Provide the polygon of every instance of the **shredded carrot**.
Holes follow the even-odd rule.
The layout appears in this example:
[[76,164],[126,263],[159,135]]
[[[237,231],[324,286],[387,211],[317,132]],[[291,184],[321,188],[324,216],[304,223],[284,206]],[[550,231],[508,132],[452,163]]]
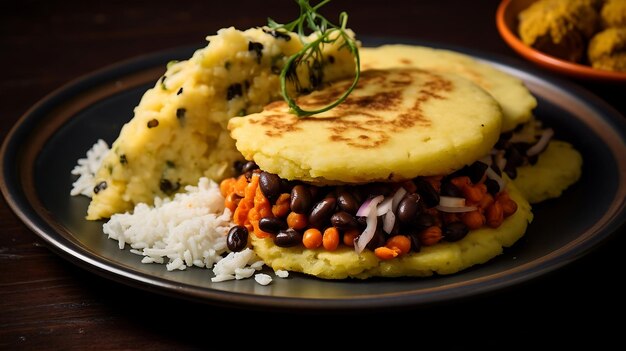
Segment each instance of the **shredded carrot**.
[[222,181],[219,186],[222,196],[226,198],[230,193],[233,193],[236,182],[237,184],[237,179],[233,178],[227,178]]
[[[259,214],[259,218],[274,217],[271,210],[271,205],[268,199],[264,195],[261,189],[258,185],[255,192],[254,201],[254,207]],[[258,178],[257,176],[252,178]]]
[[241,175],[237,180],[233,187],[234,192],[239,196],[242,197],[246,196],[245,195],[245,190],[249,184],[248,181],[244,175]]
[[272,212],[275,217],[283,218],[283,217],[287,216],[290,210],[290,194],[288,193],[282,193],[278,198],[275,203],[272,207]]

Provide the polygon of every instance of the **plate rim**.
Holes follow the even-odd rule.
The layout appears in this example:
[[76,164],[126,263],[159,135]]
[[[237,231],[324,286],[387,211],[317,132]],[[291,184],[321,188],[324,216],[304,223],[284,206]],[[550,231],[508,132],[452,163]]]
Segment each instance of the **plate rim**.
[[[62,102],[76,90],[114,79],[134,71],[164,64],[167,59],[191,53],[200,46],[183,46],[139,56],[107,66],[73,80],[50,93],[27,110],[10,129],[0,149],[0,189],[9,207],[27,227],[46,242],[48,248],[68,261],[100,276],[135,287],[169,296],[213,304],[262,309],[319,310],[353,310],[363,308],[389,308],[442,303],[492,292],[516,285],[557,270],[592,251],[626,225],[626,199],[619,207],[614,218],[597,234],[592,235],[588,240],[561,254],[542,262],[540,266],[523,269],[496,280],[484,278],[468,291],[459,291],[444,288],[425,293],[412,291],[393,294],[359,296],[350,298],[323,298],[268,296],[222,290],[181,283],[126,268],[106,258],[96,254],[79,242],[73,243],[38,214],[32,203],[27,200],[19,180],[17,167],[11,168],[19,158],[19,142],[33,132],[33,125],[45,115],[50,106]],[[595,110],[601,111],[601,119],[616,127],[616,132],[626,140],[626,121],[617,110],[588,90],[535,69],[523,61],[460,46],[415,39],[388,37],[362,37],[363,42],[371,46],[393,43],[419,45],[461,52],[485,62],[507,67],[519,71],[557,86],[581,98]],[[515,268],[530,265],[533,261]]]

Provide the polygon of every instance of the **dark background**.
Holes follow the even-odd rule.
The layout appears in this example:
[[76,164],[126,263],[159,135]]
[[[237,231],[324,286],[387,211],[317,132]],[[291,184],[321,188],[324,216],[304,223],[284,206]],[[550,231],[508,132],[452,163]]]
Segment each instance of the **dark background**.
[[[390,346],[399,340],[414,341],[417,347],[422,340],[460,341],[465,344],[505,345],[527,341],[537,336],[547,336],[555,342],[590,340],[601,342],[617,336],[610,331],[615,326],[609,322],[624,306],[623,274],[615,277],[616,267],[625,267],[622,260],[623,234],[574,263],[552,274],[506,291],[465,301],[422,309],[332,316],[328,314],[307,315],[237,310],[198,304],[145,292],[118,284],[82,270],[49,251],[40,239],[23,225],[0,197],[0,348],[151,348],[207,348],[213,346],[211,331],[223,325],[234,334],[229,343],[219,343],[224,346],[243,341],[238,335],[247,330],[251,340],[275,340],[290,328],[298,327],[306,340],[322,340],[330,333],[346,339],[388,341]],[[80,76],[118,61],[169,48],[196,44],[201,48],[205,36],[230,25],[243,29],[264,24],[268,15],[280,22],[290,21],[296,13],[296,5],[290,0],[249,1],[84,1],[3,1],[0,7],[0,140],[4,139],[10,128],[27,109],[51,91]],[[388,36],[419,39],[457,45],[517,59],[516,55],[501,39],[495,27],[496,0],[466,1],[360,1],[334,0],[322,13],[335,20],[339,10],[348,10],[350,27],[360,36]],[[623,85],[576,82],[600,96],[625,115],[626,89]],[[235,317],[238,321],[230,325],[218,324],[223,317]],[[205,316],[198,322],[188,321],[194,315]],[[409,328],[409,332],[394,336],[394,331]],[[410,325],[399,318],[411,316]]]

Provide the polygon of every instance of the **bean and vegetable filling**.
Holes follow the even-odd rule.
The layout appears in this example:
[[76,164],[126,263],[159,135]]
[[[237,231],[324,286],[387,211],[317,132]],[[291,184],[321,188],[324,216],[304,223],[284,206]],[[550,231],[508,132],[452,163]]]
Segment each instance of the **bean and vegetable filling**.
[[259,238],[272,238],[275,245],[282,247],[292,247],[300,245],[308,249],[322,248],[331,252],[342,245],[354,248],[359,253],[365,250],[372,250],[378,258],[385,260],[420,251],[421,247],[434,245],[442,241],[454,242],[463,239],[469,231],[485,227],[498,228],[506,218],[516,212],[517,205],[506,192],[504,181],[492,167],[478,160],[473,164],[446,176],[419,177],[399,183],[374,183],[351,186],[318,186],[281,179],[276,175],[260,170],[254,162],[235,165],[240,176],[221,181],[220,190],[225,199],[225,206],[233,212],[233,220],[236,225],[229,231],[227,238],[228,249],[241,252],[247,245],[250,231]]

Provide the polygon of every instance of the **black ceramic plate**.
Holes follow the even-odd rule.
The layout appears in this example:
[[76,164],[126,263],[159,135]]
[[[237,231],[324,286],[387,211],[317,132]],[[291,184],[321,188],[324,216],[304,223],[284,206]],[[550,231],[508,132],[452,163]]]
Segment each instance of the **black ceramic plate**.
[[[88,198],[68,196],[74,177],[69,174],[76,162],[100,137],[110,143],[115,139],[122,125],[132,117],[132,112],[143,93],[162,74],[166,61],[190,57],[194,49],[186,48],[146,56],[102,70],[61,88],[29,110],[7,136],[1,151],[1,189],[8,203],[21,219],[63,257],[96,273],[121,282],[156,292],[207,302],[277,308],[318,309],[347,309],[417,305],[451,300],[496,290],[526,281],[562,266],[588,252],[612,234],[626,219],[625,199],[626,195],[626,126],[622,117],[592,94],[562,81],[543,77],[530,69],[520,69],[505,60],[463,50],[525,81],[540,102],[535,114],[556,130],[557,137],[572,142],[582,153],[585,160],[582,179],[558,199],[549,201],[535,207],[535,219],[524,238],[502,255],[487,263],[454,275],[420,279],[386,279],[326,281],[293,273],[288,279],[276,279],[269,286],[261,286],[252,279],[211,284],[211,271],[199,269],[169,272],[161,265],[140,264],[141,257],[117,248],[117,242],[106,238],[101,229],[102,223],[84,220]],[[370,40],[367,44],[376,45],[385,41]]]

